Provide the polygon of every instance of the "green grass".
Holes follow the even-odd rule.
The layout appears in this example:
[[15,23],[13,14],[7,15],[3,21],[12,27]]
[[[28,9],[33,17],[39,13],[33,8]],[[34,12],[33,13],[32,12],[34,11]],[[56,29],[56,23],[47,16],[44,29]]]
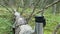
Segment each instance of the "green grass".
[[7,18],[1,18],[0,16],[0,34],[9,34],[11,30],[11,21]]
[[[13,22],[12,19],[13,17],[14,16],[5,9],[4,8],[0,8],[0,34],[12,34],[12,30],[11,26]],[[44,29],[44,34],[52,34],[53,31],[56,25],[60,23],[60,15],[52,15],[54,14],[50,13],[51,9],[47,9],[44,14],[44,15],[46,19],[46,27]],[[34,17],[29,23],[33,28],[34,26],[35,21],[34,23]],[[31,11],[28,9],[27,9],[26,11]],[[29,13],[31,12],[27,12]]]

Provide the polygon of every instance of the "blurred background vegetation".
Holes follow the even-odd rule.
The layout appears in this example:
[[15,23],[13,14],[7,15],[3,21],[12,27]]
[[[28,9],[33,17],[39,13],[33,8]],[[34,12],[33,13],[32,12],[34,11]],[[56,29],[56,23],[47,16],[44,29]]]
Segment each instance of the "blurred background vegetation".
[[[15,8],[17,11],[20,12],[22,16],[24,16],[26,18],[29,25],[31,25],[33,29],[35,25],[35,21],[34,21],[35,19],[34,18],[36,15],[40,15],[43,14],[45,16],[45,19],[46,19],[46,26],[44,27],[44,34],[52,34],[56,26],[60,23],[60,2],[57,3],[58,3],[51,6],[46,9],[44,9],[45,7],[53,3],[54,2],[59,0],[0,0],[0,34],[13,34],[13,32],[12,32],[12,25],[13,25],[14,21],[13,19],[14,19],[14,16],[12,12],[14,11]],[[44,9],[42,12],[39,12],[41,9]],[[60,30],[58,31],[58,34],[60,34]],[[34,15],[34,16],[31,16],[31,15]],[[37,13],[38,11],[39,13]],[[44,12],[42,13],[42,12]],[[36,13],[37,13],[37,14]]]

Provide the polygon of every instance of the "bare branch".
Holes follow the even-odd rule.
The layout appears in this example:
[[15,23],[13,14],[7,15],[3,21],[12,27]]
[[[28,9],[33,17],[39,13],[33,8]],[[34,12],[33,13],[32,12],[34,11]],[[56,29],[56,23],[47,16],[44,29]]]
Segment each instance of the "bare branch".
[[40,1],[41,0],[37,1],[37,3],[35,5],[31,14],[27,20],[28,23],[30,19],[35,11],[36,7]]
[[60,0],[58,0],[48,5],[44,8],[35,13],[34,15],[40,13],[41,12],[45,9],[46,9],[51,6],[60,2]]
[[[4,7],[5,9],[6,7],[6,11],[7,9],[10,13],[14,13],[14,9],[10,7],[8,7],[5,5],[1,5],[0,3],[0,6]],[[8,9],[10,8],[11,10]]]
[[21,14],[22,15],[26,8],[24,2],[24,0],[20,0],[22,1],[23,8]]
[[11,13],[11,10],[7,9],[9,8],[4,5],[1,5],[0,3],[0,7],[1,6],[5,8]]
[[22,10],[21,15],[22,15],[26,8],[25,5]]
[[33,12],[34,14],[31,14],[27,20],[29,23],[29,19],[30,20],[32,16],[34,16],[39,13],[43,11],[45,9],[46,9],[51,6],[60,2],[60,0],[59,0],[57,1],[56,1],[48,5],[42,9],[35,13],[34,13],[35,9]]
[[37,14],[38,14],[44,10],[45,9],[46,9],[51,6],[60,2],[60,0],[58,0],[48,5],[44,8],[40,10],[32,15],[31,14],[30,20],[31,18],[31,17],[36,15]]
[[[14,11],[12,7],[9,7],[8,2],[7,1],[3,0],[4,2],[3,3],[4,3],[4,5],[0,4],[0,6],[1,6],[7,9],[6,10],[8,10],[10,13],[14,13],[12,11]],[[6,3],[7,5],[5,5]],[[9,9],[9,8],[11,8]],[[12,9],[10,10],[10,9]],[[12,11],[11,10],[12,10]]]

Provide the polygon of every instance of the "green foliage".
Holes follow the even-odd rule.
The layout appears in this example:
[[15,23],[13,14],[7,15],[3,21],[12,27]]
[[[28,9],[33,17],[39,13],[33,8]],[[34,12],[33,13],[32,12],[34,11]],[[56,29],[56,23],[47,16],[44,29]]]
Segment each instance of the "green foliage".
[[0,34],[12,34],[12,24],[13,22],[12,23],[13,17],[14,16],[10,13],[4,8],[0,8]]
[[[12,19],[13,21],[13,15],[3,8],[0,8],[0,34],[13,34],[12,31],[12,27],[11,27],[13,23]],[[44,34],[52,34],[53,30],[54,30],[56,25],[59,24],[60,20],[60,16],[58,15],[53,15],[51,12],[52,9],[50,8],[46,10],[44,14],[44,15],[46,19],[46,23],[47,21],[46,26],[44,29]],[[34,28],[35,21],[33,20],[35,20],[33,16],[32,18],[33,19],[29,21],[29,25],[30,25]],[[30,11],[29,7],[24,14],[31,14],[30,13],[31,9]],[[22,10],[22,9],[21,8],[21,10]],[[19,11],[20,11],[20,10],[19,9]],[[26,13],[26,12],[27,12],[28,13]],[[59,31],[60,31],[60,30],[59,29]]]

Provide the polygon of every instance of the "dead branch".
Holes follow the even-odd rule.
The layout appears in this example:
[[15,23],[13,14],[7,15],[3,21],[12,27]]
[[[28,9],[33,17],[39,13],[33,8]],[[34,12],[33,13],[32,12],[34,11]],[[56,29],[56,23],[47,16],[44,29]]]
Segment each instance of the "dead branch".
[[10,10],[8,9],[9,8],[4,5],[1,5],[0,3],[0,7],[1,6],[5,8],[10,12]]
[[[2,5],[0,4],[0,6],[4,7],[4,8],[6,8],[6,10],[8,10],[9,12],[13,14],[14,13],[14,9],[10,7],[8,7],[6,5]],[[10,10],[10,9],[12,9]],[[9,8],[10,8],[10,9]]]
[[32,16],[36,16],[35,15],[40,13],[41,12],[45,9],[46,9],[51,6],[60,2],[60,0],[58,0],[48,5],[44,8],[40,10],[32,15],[31,15],[30,19]]
[[60,0],[58,0],[48,5],[44,8],[40,10],[33,15],[35,15],[41,12],[45,9],[46,9],[51,6],[60,2]]
[[32,12],[28,19],[27,20],[28,23],[29,21],[32,16],[31,15],[33,15],[34,11],[35,12],[36,7],[40,1],[41,0],[37,1],[37,2],[34,7]]

